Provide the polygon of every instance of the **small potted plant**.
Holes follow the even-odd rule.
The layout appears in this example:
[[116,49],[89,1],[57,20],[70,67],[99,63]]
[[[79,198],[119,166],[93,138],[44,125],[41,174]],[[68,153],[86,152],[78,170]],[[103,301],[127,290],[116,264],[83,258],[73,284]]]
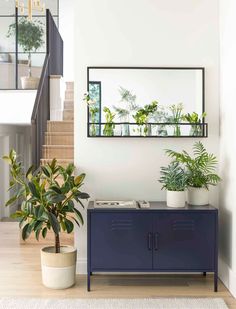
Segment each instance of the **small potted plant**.
[[163,184],[162,189],[166,189],[167,191],[167,206],[170,207],[185,207],[186,195],[185,190],[187,186],[187,176],[184,169],[182,167],[179,163],[180,162],[172,162],[166,167],[161,167],[161,176],[159,182]]
[[12,178],[10,182],[10,190],[13,195],[10,200],[6,203],[7,206],[12,205],[17,199],[21,204],[21,208],[11,217],[19,219],[19,225],[22,230],[22,236],[23,240],[27,239],[31,233],[35,233],[37,241],[41,235],[45,239],[48,231],[53,230],[55,237],[55,241],[54,246],[45,247],[41,249],[42,282],[45,286],[54,289],[62,289],[67,288],[75,284],[76,264],[77,253],[76,248],[69,246],[62,246],[60,243],[60,232],[64,231],[68,233],[72,232],[74,228],[74,223],[80,226],[83,224],[83,218],[81,213],[76,207],[76,203],[83,207],[81,200],[90,198],[88,194],[81,191],[81,187],[85,178],[85,174],[82,174],[77,177],[73,176],[74,168],[73,164],[70,164],[65,168],[57,164],[56,158],[51,163],[41,167],[33,173],[33,166],[25,173],[20,162],[18,160],[15,152],[13,149],[9,155],[2,158],[10,165],[10,171]]
[[190,113],[184,115],[183,118],[183,120],[188,122],[193,125],[191,125],[191,129],[189,133],[190,136],[201,136],[203,133],[203,129],[201,125],[202,121],[203,118],[206,117],[206,113],[205,112],[200,116],[195,112],[194,111],[191,115]]
[[191,156],[184,150],[181,152],[176,152],[172,150],[167,150],[166,153],[177,162],[185,165],[187,172],[187,178],[188,185],[187,196],[187,200],[190,205],[209,205],[209,186],[214,186],[218,184],[221,180],[219,176],[215,173],[217,165],[217,159],[215,155],[207,152],[205,148],[201,142],[196,142],[193,146],[193,156]]
[[[28,53],[28,76],[21,76],[22,89],[37,89],[39,81],[39,77],[33,77],[31,69],[32,65],[31,58],[31,53],[37,51],[44,43],[43,37],[44,35],[44,31],[42,23],[39,20],[35,21],[31,21],[24,17],[19,20],[18,27],[18,43],[22,48],[24,53]],[[14,23],[9,26],[7,37],[16,36],[16,24]]]
[[114,131],[115,127],[114,120],[116,114],[111,112],[111,111],[108,107],[104,107],[103,110],[105,114],[106,122],[105,126],[104,124],[103,135],[106,136],[114,136]]
[[135,121],[139,128],[139,133],[140,135],[149,136],[151,135],[151,127],[148,123],[150,117],[155,113],[157,109],[158,103],[157,101],[153,101],[152,103],[144,106],[144,108],[140,108],[133,117]]

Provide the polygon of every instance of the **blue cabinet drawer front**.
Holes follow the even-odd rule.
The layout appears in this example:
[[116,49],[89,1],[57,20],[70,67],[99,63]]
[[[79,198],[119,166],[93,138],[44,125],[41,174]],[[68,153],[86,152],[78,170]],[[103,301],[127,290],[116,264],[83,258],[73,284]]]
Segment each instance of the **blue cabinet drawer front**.
[[153,226],[155,242],[153,261],[153,268],[162,270],[166,269],[171,270],[204,270],[202,269],[210,270],[214,270],[215,264],[216,228],[216,216],[214,212],[210,213],[203,213],[164,213],[156,215],[153,219]]
[[91,262],[91,271],[95,270],[129,270],[136,269],[145,270],[152,269],[152,250],[148,247],[150,244],[149,236],[152,229],[152,216],[149,214],[136,213],[132,212],[120,213],[112,211],[113,212],[97,213],[91,213],[91,220],[90,234],[91,240],[90,248]]

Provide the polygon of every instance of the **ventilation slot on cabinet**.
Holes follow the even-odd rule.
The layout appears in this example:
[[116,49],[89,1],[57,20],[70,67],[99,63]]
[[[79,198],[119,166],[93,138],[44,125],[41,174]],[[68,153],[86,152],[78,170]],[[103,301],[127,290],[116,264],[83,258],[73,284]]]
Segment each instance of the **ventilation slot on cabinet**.
[[129,230],[132,230],[133,228],[133,221],[131,220],[112,220],[111,227],[111,231]]
[[178,241],[190,240],[194,238],[195,224],[196,223],[192,220],[179,220],[177,221],[173,221],[172,224],[172,230],[174,239]]

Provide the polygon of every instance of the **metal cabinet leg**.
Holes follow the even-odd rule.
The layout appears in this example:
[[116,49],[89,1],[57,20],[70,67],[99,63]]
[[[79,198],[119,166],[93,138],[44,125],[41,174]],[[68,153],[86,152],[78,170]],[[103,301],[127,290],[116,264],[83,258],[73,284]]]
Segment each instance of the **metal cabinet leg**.
[[217,292],[218,290],[218,274],[216,271],[214,274],[214,292]]
[[87,277],[87,290],[89,293],[90,289],[90,272],[88,272]]
[[203,276],[206,276],[206,272],[203,272]]

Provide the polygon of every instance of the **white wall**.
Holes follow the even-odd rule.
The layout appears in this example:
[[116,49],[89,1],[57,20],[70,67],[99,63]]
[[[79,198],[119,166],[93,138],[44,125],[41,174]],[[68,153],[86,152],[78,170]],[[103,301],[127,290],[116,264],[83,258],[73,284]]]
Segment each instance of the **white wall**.
[[[206,110],[208,115],[207,119],[209,123],[209,139],[203,140],[209,151],[218,154],[219,117],[218,82],[219,77],[218,28],[218,1],[212,0],[180,0],[176,1],[168,0],[103,0],[99,1],[87,0],[78,0],[76,4],[75,38],[76,42],[75,51],[76,58],[75,75],[76,100],[75,111],[75,163],[79,170],[87,173],[85,190],[90,193],[91,198],[117,198],[159,200],[165,199],[165,192],[161,191],[158,181],[160,167],[165,165],[168,161],[164,154],[164,149],[169,148],[190,150],[194,139],[101,139],[87,138],[86,125],[87,120],[85,103],[81,100],[86,89],[86,66],[206,66]],[[80,270],[85,272],[86,254],[86,236],[85,227],[78,232],[79,264]],[[211,202],[216,206],[218,200],[217,189],[211,189]]]
[[67,81],[74,81],[74,61],[75,63],[74,54],[74,6],[75,0],[60,0],[59,3],[59,31],[61,35],[64,42],[64,80]]
[[35,101],[36,95],[36,90],[26,90],[28,91],[22,90],[7,90],[9,91],[4,90],[0,91],[0,102],[1,106],[0,117],[0,124],[4,124],[27,125],[31,124],[31,117]]
[[223,180],[220,190],[220,267],[220,274],[221,278],[225,284],[230,290],[232,294],[236,297],[236,224],[236,210],[235,206],[236,194],[236,162],[235,158],[236,150],[236,143],[235,139],[236,133],[235,121],[236,105],[235,76],[236,68],[236,43],[235,39],[236,19],[236,4],[235,0],[220,0],[220,10],[221,14],[220,18],[221,48],[221,110],[220,120],[221,124],[220,137],[220,154],[221,160],[220,169]]

